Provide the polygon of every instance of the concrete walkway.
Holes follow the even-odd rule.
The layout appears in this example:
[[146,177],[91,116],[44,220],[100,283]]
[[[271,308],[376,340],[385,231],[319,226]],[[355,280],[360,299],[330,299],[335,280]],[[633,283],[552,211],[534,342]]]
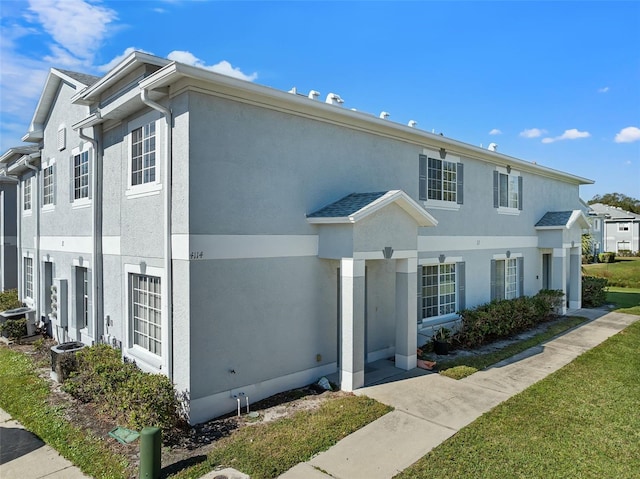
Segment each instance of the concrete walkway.
[[9,414],[0,409],[0,479],[36,479],[40,478],[55,479],[73,479],[88,478],[80,470],[34,434],[24,429],[22,425],[11,418]]
[[394,407],[393,411],[343,439],[330,449],[319,454],[308,462],[299,464],[281,476],[282,479],[389,479],[415,462],[432,449],[489,410],[574,360],[578,356],[640,319],[640,317],[601,310],[580,309],[571,311],[566,314],[586,317],[592,320],[542,345],[530,349],[459,381],[435,374],[429,374],[413,377],[411,372],[388,379],[379,384],[359,389],[356,394],[365,395]]

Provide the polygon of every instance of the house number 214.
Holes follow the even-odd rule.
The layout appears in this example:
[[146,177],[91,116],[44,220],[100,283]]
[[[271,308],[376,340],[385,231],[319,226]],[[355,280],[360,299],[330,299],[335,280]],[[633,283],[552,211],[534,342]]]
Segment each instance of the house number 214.
[[197,252],[191,252],[190,255],[190,259],[192,260],[201,259],[204,257],[204,253],[201,251]]

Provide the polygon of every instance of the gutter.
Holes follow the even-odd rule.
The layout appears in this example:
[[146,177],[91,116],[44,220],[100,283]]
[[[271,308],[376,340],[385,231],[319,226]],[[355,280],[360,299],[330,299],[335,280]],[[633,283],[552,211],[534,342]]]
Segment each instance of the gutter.
[[[40,321],[40,301],[42,293],[40,289],[40,193],[40,169],[34,166],[30,162],[33,156],[37,157],[40,156],[40,152],[36,153],[36,154],[25,156],[25,166],[29,169],[35,172],[36,185],[32,189],[32,193],[35,188],[35,194],[32,203],[32,209],[35,209],[35,262],[34,260],[35,277],[33,281],[34,303],[34,308],[37,314],[36,323]],[[20,200],[16,202],[20,205]]]
[[85,134],[82,127],[77,130],[80,138],[91,143],[93,151],[91,158],[90,170],[92,178],[91,193],[93,196],[91,204],[92,213],[91,228],[93,269],[92,270],[92,294],[93,337],[94,341],[98,342],[102,338],[104,327],[102,316],[103,291],[102,256],[102,193],[100,189],[101,183],[98,168],[98,156],[100,153],[97,139],[91,138]]
[[162,283],[163,308],[166,312],[167,316],[167,368],[167,372],[169,379],[173,379],[173,322],[172,279],[172,242],[171,233],[172,229],[171,214],[172,184],[172,117],[171,110],[151,100],[148,95],[149,90],[142,87],[140,98],[146,105],[163,114],[165,118],[166,128],[166,135],[164,161],[164,182],[165,186],[164,201],[164,261],[165,279]]

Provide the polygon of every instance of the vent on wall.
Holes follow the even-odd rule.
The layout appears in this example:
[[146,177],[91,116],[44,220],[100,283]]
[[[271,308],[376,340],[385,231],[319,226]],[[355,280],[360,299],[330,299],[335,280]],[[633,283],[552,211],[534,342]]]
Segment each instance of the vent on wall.
[[66,147],[66,127],[62,126],[58,129],[57,136],[58,150],[64,150]]

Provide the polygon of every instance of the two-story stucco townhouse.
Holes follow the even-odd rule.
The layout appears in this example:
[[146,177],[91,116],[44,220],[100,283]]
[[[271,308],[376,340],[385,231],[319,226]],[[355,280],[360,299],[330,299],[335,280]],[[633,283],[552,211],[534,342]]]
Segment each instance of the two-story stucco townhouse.
[[623,252],[636,252],[640,251],[640,215],[615,207],[598,203],[590,205],[590,214],[594,216],[594,231],[600,234],[601,241],[604,249],[602,251],[618,253]]
[[415,368],[418,336],[457,319],[457,311],[495,299],[534,294],[544,287],[565,291],[567,308],[581,307],[580,238],[587,223],[580,209],[579,186],[592,181],[342,107],[333,93],[322,102],[314,91],[309,96],[280,91],[141,53],[134,53],[99,80],[52,70],[26,139],[39,144],[39,156],[14,160],[8,171],[19,178],[22,204],[31,196],[31,215],[21,208],[20,293],[43,316],[50,314],[49,285],[55,285],[58,303],[50,321],[57,340],[105,341],[122,348],[122,353],[146,370],[170,375],[179,390],[188,391],[191,422],[195,423],[235,409],[235,396],[243,393],[256,400],[338,371],[342,389],[352,390],[363,386],[366,362],[393,357],[397,368]]

